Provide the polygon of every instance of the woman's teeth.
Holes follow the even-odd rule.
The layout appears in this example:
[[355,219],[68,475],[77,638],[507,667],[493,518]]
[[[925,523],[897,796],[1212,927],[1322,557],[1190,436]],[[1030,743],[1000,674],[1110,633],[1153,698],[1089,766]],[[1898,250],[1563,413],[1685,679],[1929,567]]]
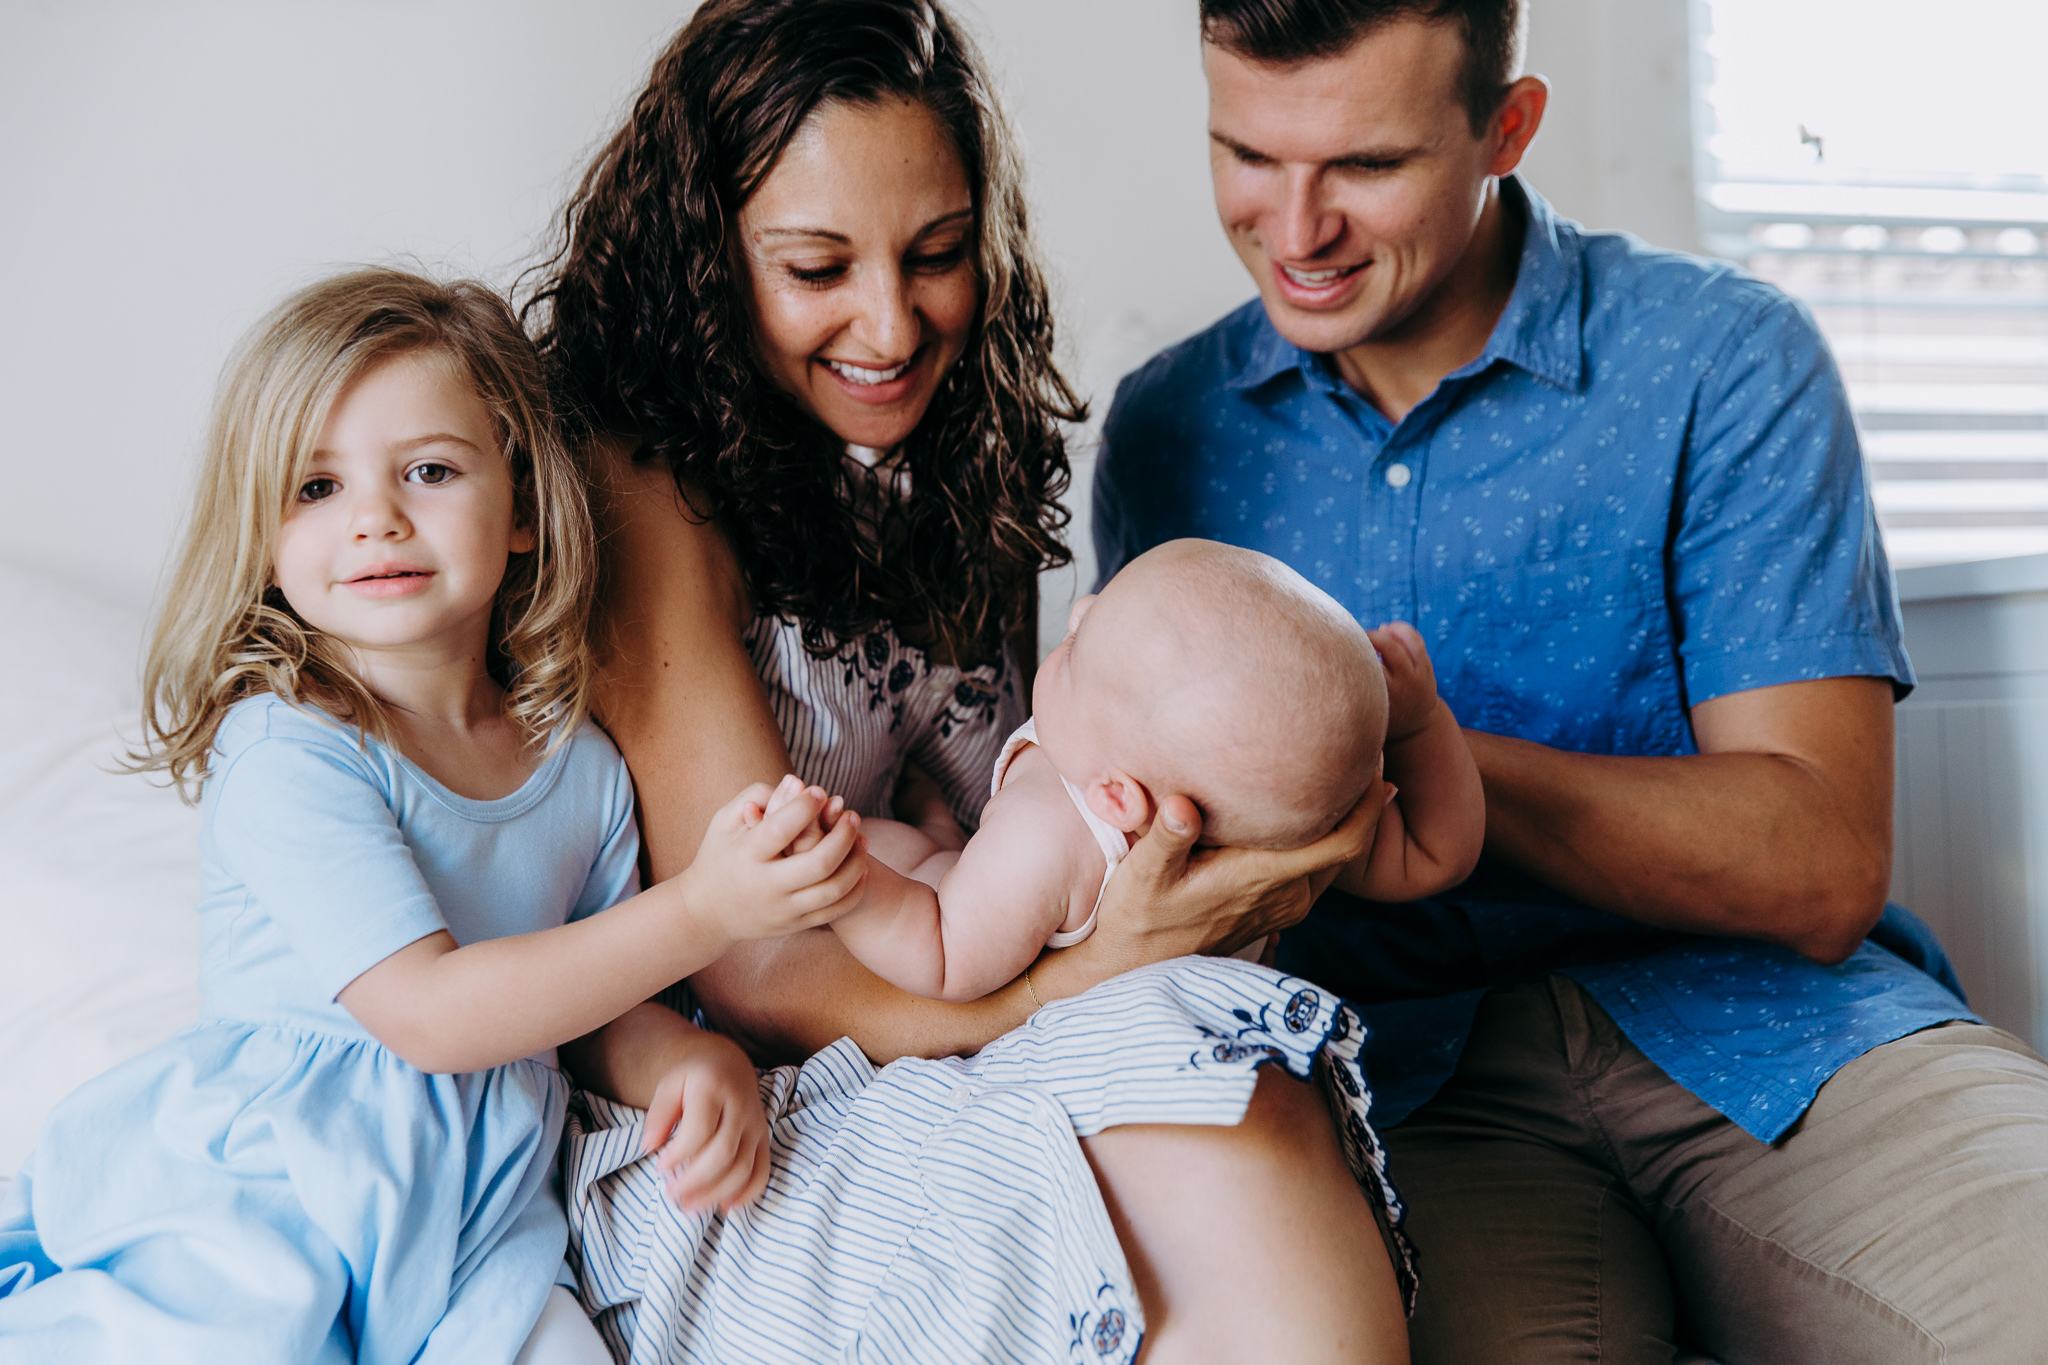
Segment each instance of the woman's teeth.
[[838,375],[852,383],[865,386],[874,386],[890,382],[902,376],[910,367],[912,362],[908,360],[888,369],[869,369],[834,360],[826,360],[826,364]]

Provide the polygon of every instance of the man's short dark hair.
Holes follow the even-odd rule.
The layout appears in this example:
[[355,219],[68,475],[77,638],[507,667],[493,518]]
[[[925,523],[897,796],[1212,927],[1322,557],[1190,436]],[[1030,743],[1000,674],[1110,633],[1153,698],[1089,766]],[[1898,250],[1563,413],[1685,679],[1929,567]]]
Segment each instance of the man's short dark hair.
[[1466,49],[1458,90],[1475,137],[1482,136],[1502,102],[1520,64],[1526,15],[1524,0],[1200,0],[1203,39],[1246,60],[1264,64],[1289,65],[1338,55],[1372,32],[1398,20],[1412,18],[1434,23],[1455,23]]

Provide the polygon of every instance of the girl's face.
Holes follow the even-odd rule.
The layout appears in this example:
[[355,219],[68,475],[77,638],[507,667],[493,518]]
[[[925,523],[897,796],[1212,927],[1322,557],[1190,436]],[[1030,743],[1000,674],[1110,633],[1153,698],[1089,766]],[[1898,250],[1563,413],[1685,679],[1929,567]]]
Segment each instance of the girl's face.
[[877,106],[827,105],[810,118],[737,217],[758,355],[771,377],[812,416],[848,443],[887,450],[901,443],[919,423],[946,372],[961,355],[980,306],[972,199],[962,162],[950,139],[923,104],[895,98]]
[[378,360],[345,388],[331,409],[276,539],[274,578],[289,603],[308,624],[348,645],[357,655],[398,654],[440,662],[466,652],[482,664],[494,599],[511,553],[533,549],[533,532],[515,524],[514,484],[494,419],[456,363],[437,353],[410,352]]

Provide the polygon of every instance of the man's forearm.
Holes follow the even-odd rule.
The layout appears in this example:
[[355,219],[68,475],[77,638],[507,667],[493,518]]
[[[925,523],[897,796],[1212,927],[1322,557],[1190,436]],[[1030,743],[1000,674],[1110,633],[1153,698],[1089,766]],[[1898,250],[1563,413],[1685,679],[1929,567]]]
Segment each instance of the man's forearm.
[[1720,752],[1678,757],[1617,757],[1568,753],[1520,740],[1467,732],[1487,792],[1487,852],[1596,907],[1660,927],[1757,939],[1785,946],[1820,961],[1835,961],[1851,953],[1882,911],[1890,862],[1890,696],[1885,696],[1882,764],[1864,755],[1883,775],[1842,772],[1783,752]]

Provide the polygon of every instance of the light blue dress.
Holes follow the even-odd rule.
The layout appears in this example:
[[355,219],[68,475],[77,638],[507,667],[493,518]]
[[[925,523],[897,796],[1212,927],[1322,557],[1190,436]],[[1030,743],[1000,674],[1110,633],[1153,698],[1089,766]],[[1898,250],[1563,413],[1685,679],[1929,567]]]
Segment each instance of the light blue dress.
[[512,1362],[562,1271],[567,1232],[555,1168],[569,1086],[548,1056],[460,1075],[426,1075],[378,1044],[334,999],[343,986],[396,950],[446,927],[461,944],[550,928],[603,909],[637,889],[631,780],[610,741],[587,725],[510,797],[479,802],[451,793],[388,747],[267,696],[237,704],[223,723],[202,801],[202,1022],[88,1084],[54,1110],[35,1153],[0,1206],[0,1365],[22,1362]]

